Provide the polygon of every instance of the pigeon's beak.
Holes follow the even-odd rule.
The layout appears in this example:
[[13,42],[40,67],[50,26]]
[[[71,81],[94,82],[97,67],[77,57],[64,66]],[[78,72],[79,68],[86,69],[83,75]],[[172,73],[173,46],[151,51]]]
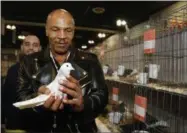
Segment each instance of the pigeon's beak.
[[75,70],[72,66],[71,70]]

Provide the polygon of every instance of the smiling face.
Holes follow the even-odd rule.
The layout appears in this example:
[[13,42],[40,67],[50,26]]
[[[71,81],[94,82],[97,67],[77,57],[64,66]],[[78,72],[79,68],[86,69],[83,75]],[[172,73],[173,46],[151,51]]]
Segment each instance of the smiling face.
[[31,54],[35,52],[37,52],[41,50],[40,41],[37,36],[33,35],[30,35],[26,36],[26,37],[23,41],[22,45],[21,46],[21,51],[24,52],[22,53],[26,55]]
[[69,48],[72,43],[72,40],[74,36],[74,29],[75,29],[73,17],[72,18],[71,14],[64,10],[58,9],[49,14],[47,21],[46,28],[46,35],[48,36],[49,40],[49,42],[52,53],[60,55],[66,54]]

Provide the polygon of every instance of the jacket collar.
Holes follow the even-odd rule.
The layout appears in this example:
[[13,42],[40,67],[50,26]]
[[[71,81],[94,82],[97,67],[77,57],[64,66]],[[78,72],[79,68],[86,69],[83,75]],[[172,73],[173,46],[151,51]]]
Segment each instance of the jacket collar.
[[[50,49],[48,45],[46,49],[44,49],[43,54],[43,56],[39,56],[40,59],[38,60],[44,60],[42,61],[47,62],[51,60],[50,57]],[[70,55],[67,61],[70,62],[74,60],[76,59],[74,58],[76,58],[78,54],[77,55],[78,50],[73,46],[71,46],[69,50],[70,50]]]

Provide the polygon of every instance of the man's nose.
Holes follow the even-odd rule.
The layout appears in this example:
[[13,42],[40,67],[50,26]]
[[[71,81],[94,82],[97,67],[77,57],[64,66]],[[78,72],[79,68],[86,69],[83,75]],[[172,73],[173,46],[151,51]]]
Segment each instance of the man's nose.
[[58,38],[62,38],[62,39],[67,37],[67,33],[63,30],[60,30],[58,34]]
[[30,46],[29,44],[29,50],[33,50],[34,48],[35,47],[31,44]]

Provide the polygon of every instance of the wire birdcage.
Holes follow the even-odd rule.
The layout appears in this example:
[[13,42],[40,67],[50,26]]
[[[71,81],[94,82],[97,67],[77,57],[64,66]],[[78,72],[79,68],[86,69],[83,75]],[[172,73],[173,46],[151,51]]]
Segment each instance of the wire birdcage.
[[[144,85],[140,85],[136,83],[136,77],[129,85],[129,78],[123,78],[124,83],[119,86],[120,90],[119,99],[125,102],[125,105],[131,110],[133,110],[134,104],[134,98],[136,94],[147,98],[147,108],[146,119],[144,123],[145,127],[143,126],[145,130],[147,129],[151,133],[187,133],[187,114],[186,116],[187,109],[185,104],[187,101],[187,3],[179,8],[164,14],[154,16],[150,18],[150,20],[142,25],[139,25],[140,28],[136,27],[131,31],[132,37],[128,40],[124,40],[124,34],[120,35],[118,42],[119,44],[112,49],[110,49],[105,52],[104,63],[109,64],[115,71],[118,65],[124,65],[126,70],[130,69],[135,71],[135,69],[139,72],[149,72],[149,70],[146,70],[149,64],[156,64],[159,66],[159,70],[158,75],[156,79],[148,78],[148,84]],[[155,29],[156,33],[155,43],[155,52],[150,55],[144,55],[144,46],[143,33],[148,29],[144,25],[148,23],[150,29]],[[136,126],[131,129],[138,130]],[[138,29],[137,33],[133,36],[133,32],[136,32]]]

